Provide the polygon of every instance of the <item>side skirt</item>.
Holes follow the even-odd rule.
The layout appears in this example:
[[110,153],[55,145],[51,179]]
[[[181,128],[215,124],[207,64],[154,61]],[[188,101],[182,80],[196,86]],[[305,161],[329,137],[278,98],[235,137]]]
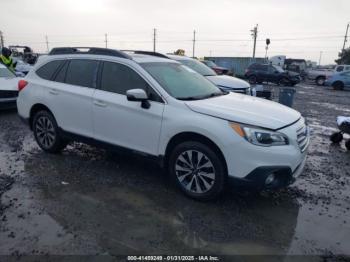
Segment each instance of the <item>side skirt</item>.
[[64,139],[72,141],[80,142],[105,149],[111,151],[125,154],[130,155],[135,155],[144,158],[157,164],[162,168],[164,167],[164,156],[161,155],[157,156],[146,153],[140,151],[134,150],[120,146],[105,142],[97,140],[96,139],[68,132],[60,128],[59,129],[59,133]]

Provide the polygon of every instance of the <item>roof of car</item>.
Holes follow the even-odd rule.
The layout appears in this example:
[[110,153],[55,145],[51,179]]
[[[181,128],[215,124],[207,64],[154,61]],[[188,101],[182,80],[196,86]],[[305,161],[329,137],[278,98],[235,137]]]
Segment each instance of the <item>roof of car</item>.
[[159,62],[176,62],[170,59],[162,58],[156,56],[141,54],[130,54],[131,58],[138,63],[142,63]]
[[195,59],[185,56],[175,55],[171,54],[167,54],[167,55],[170,59],[177,60],[193,60]]

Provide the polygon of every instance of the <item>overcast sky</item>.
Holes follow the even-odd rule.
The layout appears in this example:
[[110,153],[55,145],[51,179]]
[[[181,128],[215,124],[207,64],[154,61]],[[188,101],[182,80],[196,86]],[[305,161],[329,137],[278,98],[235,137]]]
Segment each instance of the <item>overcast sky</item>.
[[45,35],[48,36],[49,48],[56,46],[104,46],[104,34],[107,33],[108,47],[123,49],[139,49],[152,50],[153,46],[152,41],[153,28],[157,28],[157,51],[164,52],[171,52],[179,48],[185,49],[187,55],[192,55],[192,46],[193,30],[197,31],[196,56],[252,56],[253,42],[249,32],[255,24],[259,24],[258,31],[257,56],[264,57],[265,53],[265,40],[268,36],[271,40],[269,56],[278,55],[286,55],[291,58],[303,58],[318,61],[322,50],[322,64],[333,63],[339,51],[342,47],[347,23],[350,22],[350,0],[218,0],[79,0],[0,0],[1,8],[0,25],[5,37],[5,44],[28,44],[36,51],[42,52],[46,51]]

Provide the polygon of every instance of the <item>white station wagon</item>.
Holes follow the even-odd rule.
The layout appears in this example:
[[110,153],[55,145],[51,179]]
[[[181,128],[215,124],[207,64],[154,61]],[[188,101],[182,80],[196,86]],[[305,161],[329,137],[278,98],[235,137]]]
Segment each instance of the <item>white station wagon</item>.
[[116,50],[100,48],[54,48],[49,55],[41,57],[35,66],[18,85],[19,95],[17,102],[19,115],[29,124],[40,147],[47,152],[56,153],[64,149],[68,142],[74,140],[115,149],[136,152],[156,160],[165,168],[182,191],[189,196],[198,199],[213,199],[233,182],[237,185],[244,185],[260,189],[274,189],[287,186],[302,172],[305,162],[309,140],[308,128],[299,112],[274,102],[250,96],[222,91],[203,76],[174,60],[139,54],[130,55]]

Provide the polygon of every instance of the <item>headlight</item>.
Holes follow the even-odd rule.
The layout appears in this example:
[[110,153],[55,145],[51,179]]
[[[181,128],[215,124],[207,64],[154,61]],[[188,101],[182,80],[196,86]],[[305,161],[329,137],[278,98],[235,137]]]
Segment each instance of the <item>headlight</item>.
[[247,126],[232,122],[229,123],[232,129],[239,135],[244,138],[249,142],[255,145],[268,147],[271,146],[275,146],[288,145],[289,143],[288,138],[285,134],[278,132],[276,132],[265,129],[255,127]]
[[250,87],[249,86],[246,90],[246,94],[248,95],[252,95],[252,92]]

